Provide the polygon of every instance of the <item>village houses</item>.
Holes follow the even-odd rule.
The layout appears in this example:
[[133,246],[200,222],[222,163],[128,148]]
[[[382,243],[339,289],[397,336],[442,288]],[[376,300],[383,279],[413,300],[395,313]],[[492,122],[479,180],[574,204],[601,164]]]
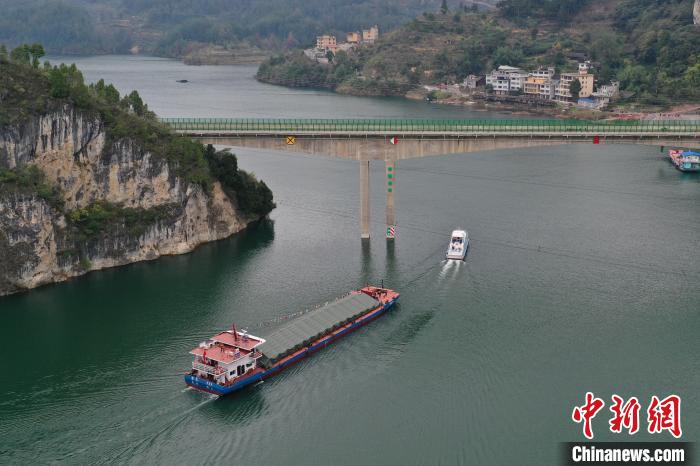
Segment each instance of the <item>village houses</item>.
[[346,38],[346,42],[338,43],[336,36],[328,34],[317,36],[315,48],[307,49],[304,52],[306,56],[320,63],[328,63],[327,53],[332,51],[333,55],[339,51],[348,51],[357,46],[373,44],[379,37],[379,28],[377,24],[367,29],[360,31],[355,31],[347,33]]
[[[502,65],[485,76],[484,85],[489,86],[493,94],[502,96],[516,94],[521,94],[535,99],[562,102],[572,102],[571,85],[576,79],[580,84],[580,90],[578,96],[580,101],[575,103],[584,103],[588,106],[597,107],[607,105],[610,99],[619,96],[619,82],[614,82],[600,86],[597,92],[594,92],[595,75],[591,73],[591,65],[589,61],[579,63],[577,72],[563,72],[557,75],[554,67],[542,67],[535,70],[528,71],[512,66]],[[476,89],[481,81],[479,76],[469,75],[462,85],[469,90]]]

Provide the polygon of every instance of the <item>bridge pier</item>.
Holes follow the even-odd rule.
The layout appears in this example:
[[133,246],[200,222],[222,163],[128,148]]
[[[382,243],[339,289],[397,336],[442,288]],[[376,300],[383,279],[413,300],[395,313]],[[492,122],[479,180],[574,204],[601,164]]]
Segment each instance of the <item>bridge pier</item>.
[[395,237],[395,228],[396,224],[395,215],[395,206],[394,195],[396,188],[396,161],[387,159],[385,161],[386,183],[387,181],[386,190],[386,234],[387,240],[393,240]]
[[369,176],[369,160],[360,160],[360,212],[361,234],[361,239],[370,239],[370,217]]

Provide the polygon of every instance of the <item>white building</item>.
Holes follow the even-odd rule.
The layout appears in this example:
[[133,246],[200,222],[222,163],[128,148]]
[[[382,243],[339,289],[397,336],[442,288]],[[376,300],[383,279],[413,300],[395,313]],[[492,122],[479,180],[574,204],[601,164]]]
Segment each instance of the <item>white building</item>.
[[486,75],[486,86],[491,85],[495,94],[502,95],[506,94],[512,90],[518,90],[522,89],[523,84],[527,76],[522,69],[514,67],[502,65],[497,70],[493,70],[490,74]]
[[619,96],[620,87],[620,83],[617,81],[611,81],[610,84],[607,84],[599,86],[597,91],[593,93],[593,96],[599,98],[614,98]]
[[550,67],[544,68],[542,67],[530,72],[529,75],[534,77],[541,78],[553,78],[555,74],[555,69],[554,67]]
[[524,83],[528,76],[528,74],[524,73],[509,73],[510,85],[510,90],[522,90]]
[[486,86],[492,86],[494,93],[501,95],[506,94],[510,91],[510,79],[506,76],[497,72],[493,72],[486,76]]

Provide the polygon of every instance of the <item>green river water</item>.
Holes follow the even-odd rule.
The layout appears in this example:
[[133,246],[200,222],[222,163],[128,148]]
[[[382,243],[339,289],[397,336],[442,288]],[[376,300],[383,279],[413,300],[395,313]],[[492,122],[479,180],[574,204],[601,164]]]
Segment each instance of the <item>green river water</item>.
[[[0,464],[87,463],[317,465],[546,465],[559,463],[559,442],[583,440],[580,425],[571,422],[571,412],[589,390],[606,401],[605,411],[593,420],[596,440],[632,440],[628,435],[608,432],[610,395],[637,396],[642,403],[642,431],[649,397],[676,393],[683,398],[683,440],[700,438],[700,177],[677,172],[653,146],[573,146],[490,152],[401,161],[396,171],[397,239],[393,245],[383,239],[383,165],[372,165],[372,241],[364,246],[359,239],[357,162],[239,149],[239,165],[269,183],[278,205],[270,218],[227,240],[203,246],[190,254],[100,272],[0,300],[0,349],[5,366],[0,376]],[[503,117],[464,109],[397,100],[344,97],[322,92],[287,89],[255,83],[252,67],[188,67],[169,60],[127,57],[76,59],[90,81],[103,77],[123,91],[135,88],[162,117]],[[326,301],[353,288],[381,280],[402,293],[400,305],[379,320],[284,373],[235,396],[218,399],[184,388],[183,375],[191,363],[190,348],[234,322],[263,337],[275,327],[257,328],[259,323]],[[473,241],[465,263],[444,263],[443,258],[451,230],[468,228]],[[671,435],[640,433],[633,440],[671,440]]]

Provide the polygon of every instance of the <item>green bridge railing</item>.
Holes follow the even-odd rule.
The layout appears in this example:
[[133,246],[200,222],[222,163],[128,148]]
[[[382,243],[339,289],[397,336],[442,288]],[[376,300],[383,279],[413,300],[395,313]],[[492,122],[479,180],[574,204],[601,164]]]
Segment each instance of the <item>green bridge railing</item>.
[[333,133],[356,132],[410,132],[433,133],[460,132],[491,132],[495,133],[510,132],[553,133],[649,133],[700,134],[700,120],[677,120],[621,121],[549,120],[525,119],[504,120],[494,119],[472,120],[431,120],[409,119],[231,119],[209,118],[165,118],[160,121],[179,131],[226,131],[298,133],[305,132],[324,132]]

